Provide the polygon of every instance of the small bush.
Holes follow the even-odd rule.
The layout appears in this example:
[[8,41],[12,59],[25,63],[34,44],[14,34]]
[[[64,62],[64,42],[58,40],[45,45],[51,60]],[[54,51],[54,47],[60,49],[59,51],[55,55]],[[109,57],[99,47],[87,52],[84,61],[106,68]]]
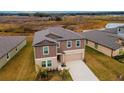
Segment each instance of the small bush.
[[40,72],[41,78],[48,79],[48,69],[45,69],[41,70],[41,74]]
[[67,80],[68,79],[70,74],[69,75],[69,70],[65,69],[61,71],[60,70],[60,75],[62,78],[62,80]]

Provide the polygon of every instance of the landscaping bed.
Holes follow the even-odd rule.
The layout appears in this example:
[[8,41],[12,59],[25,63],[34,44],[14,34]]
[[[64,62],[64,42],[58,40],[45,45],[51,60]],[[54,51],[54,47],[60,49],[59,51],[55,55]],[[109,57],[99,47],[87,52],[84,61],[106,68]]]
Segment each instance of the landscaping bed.
[[72,79],[70,73],[69,74],[68,70],[59,71],[57,70],[52,70],[50,71],[46,70],[42,72],[39,72],[39,73],[36,80],[39,81],[72,81]]

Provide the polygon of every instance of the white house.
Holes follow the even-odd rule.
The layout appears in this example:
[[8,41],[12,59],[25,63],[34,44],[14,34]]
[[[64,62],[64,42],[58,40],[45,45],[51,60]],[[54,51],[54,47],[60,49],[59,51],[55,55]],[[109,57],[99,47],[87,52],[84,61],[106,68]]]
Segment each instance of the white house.
[[105,28],[109,29],[110,28],[116,28],[120,26],[124,26],[124,23],[109,23],[107,24],[106,24]]

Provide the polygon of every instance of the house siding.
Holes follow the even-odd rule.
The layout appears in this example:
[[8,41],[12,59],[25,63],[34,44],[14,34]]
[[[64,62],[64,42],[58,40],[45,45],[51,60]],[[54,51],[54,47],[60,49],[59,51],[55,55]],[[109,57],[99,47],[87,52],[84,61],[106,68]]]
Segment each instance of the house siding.
[[[26,45],[26,40],[25,40],[18,45],[18,46],[12,49],[12,50],[8,52],[9,58],[8,60],[7,58],[7,54],[0,58],[0,68],[1,68],[11,59]],[[16,49],[16,48],[17,48],[17,52]]]
[[56,45],[52,45],[54,46],[49,46],[49,55],[43,55],[43,46],[39,47],[36,47],[34,48],[35,52],[34,50],[35,54],[35,58],[40,58],[51,57],[55,57],[56,55]]
[[83,49],[84,48],[84,44],[82,39],[81,42],[81,46],[79,47],[80,48],[76,47],[76,40],[70,40],[68,41],[72,41],[72,47],[71,48],[67,48],[67,41],[61,41],[60,43],[60,47],[61,51],[73,50],[77,49]]
[[86,45],[92,48],[101,52],[111,57],[112,55],[112,49],[110,49],[104,46],[98,44],[98,48],[96,49],[95,47],[95,43],[91,41],[88,41],[88,43]]
[[49,46],[56,45],[56,43],[48,41],[49,40],[45,40],[37,44],[35,45],[37,46]]
[[119,55],[119,52],[121,48],[124,52],[124,48],[123,47],[116,50],[113,50],[113,54],[112,55],[113,57]]
[[43,58],[35,59],[35,68],[37,73],[39,70],[39,66],[41,69],[42,65],[42,61],[44,61],[51,60],[52,66],[48,67],[44,67],[44,68],[53,69],[57,69],[58,65],[57,58],[56,56],[54,57],[47,57]]

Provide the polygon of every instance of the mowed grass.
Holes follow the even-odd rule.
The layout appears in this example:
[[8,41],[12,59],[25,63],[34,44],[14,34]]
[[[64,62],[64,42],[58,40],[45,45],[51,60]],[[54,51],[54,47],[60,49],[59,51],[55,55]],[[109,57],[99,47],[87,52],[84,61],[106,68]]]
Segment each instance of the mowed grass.
[[36,76],[35,69],[34,59],[33,56],[32,41],[32,36],[28,37],[27,38],[27,45],[13,58],[1,69],[0,70],[0,80],[35,80]]
[[86,63],[88,66],[100,80],[119,80],[119,76],[124,76],[124,64],[122,63],[120,63],[112,58],[105,55],[87,46],[86,45],[85,55],[85,59]]

